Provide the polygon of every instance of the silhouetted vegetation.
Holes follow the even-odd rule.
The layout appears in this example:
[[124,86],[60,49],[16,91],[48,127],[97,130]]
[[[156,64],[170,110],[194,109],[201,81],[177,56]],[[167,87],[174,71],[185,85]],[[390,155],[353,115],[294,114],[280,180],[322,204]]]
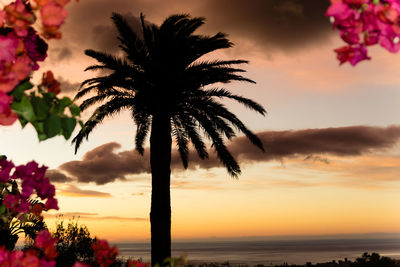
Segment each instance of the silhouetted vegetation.
[[91,235],[88,229],[85,225],[78,225],[78,221],[70,220],[66,228],[64,225],[64,221],[59,218],[56,224],[56,229],[52,236],[59,239],[56,245],[56,249],[59,255],[57,256],[56,261],[57,267],[68,267],[73,265],[76,261],[83,262],[89,264],[93,261],[93,251],[92,244],[95,243],[96,239],[91,237]]
[[185,266],[189,267],[227,267],[231,266],[240,267],[248,267],[252,266],[257,267],[400,267],[400,260],[395,260],[388,257],[383,257],[376,253],[370,254],[366,252],[362,254],[362,256],[353,261],[347,259],[336,261],[334,260],[330,262],[313,264],[309,262],[301,265],[291,264],[286,263],[272,266],[273,265],[256,264],[258,265],[234,264],[230,264],[229,262],[221,263],[223,264],[217,263],[189,264]]

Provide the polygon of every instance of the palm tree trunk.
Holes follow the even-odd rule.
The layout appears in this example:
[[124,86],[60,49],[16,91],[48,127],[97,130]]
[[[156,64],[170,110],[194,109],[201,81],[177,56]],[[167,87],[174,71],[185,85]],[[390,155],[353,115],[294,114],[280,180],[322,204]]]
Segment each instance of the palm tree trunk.
[[150,215],[151,231],[151,263],[153,267],[157,263],[162,266],[162,263],[165,258],[171,257],[171,215],[170,192],[170,182],[171,144],[171,126],[169,117],[164,114],[153,115],[150,142],[150,161],[152,176],[152,186],[151,209]]

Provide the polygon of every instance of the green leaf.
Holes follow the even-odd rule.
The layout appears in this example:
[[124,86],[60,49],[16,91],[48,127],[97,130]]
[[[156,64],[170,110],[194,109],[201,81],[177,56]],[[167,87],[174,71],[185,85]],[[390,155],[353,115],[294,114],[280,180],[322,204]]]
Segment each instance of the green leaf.
[[33,85],[29,80],[25,80],[27,81],[22,82],[14,88],[12,94],[14,98],[14,100],[19,101],[21,100],[22,96],[23,96],[25,91],[30,89],[34,86]]
[[21,117],[18,118],[23,129],[25,127],[28,122],[28,121]]
[[47,138],[50,138],[55,136],[60,133],[62,128],[61,125],[61,118],[54,114],[51,114],[44,122],[44,132],[47,136]]
[[44,123],[42,122],[33,122],[32,124],[34,127],[38,135],[39,142],[40,141],[42,141],[47,139],[47,136],[44,131]]
[[77,105],[73,103],[73,104],[70,105],[69,108],[72,115],[73,116],[80,116],[80,109]]
[[6,208],[5,205],[0,205],[0,215],[4,214],[6,212]]
[[45,120],[48,115],[50,108],[50,107],[44,99],[39,97],[33,97],[31,101],[37,118],[39,120]]
[[27,96],[23,95],[20,102],[15,102],[15,101],[11,104],[11,108],[17,113],[19,117],[21,116],[28,121],[31,122],[35,121],[36,119],[35,113],[32,105],[30,101]]
[[68,140],[70,137],[72,133],[75,128],[76,124],[76,119],[74,118],[62,118],[61,120],[62,124],[63,134],[66,140]]
[[58,103],[55,108],[55,113],[61,114],[60,115],[64,113],[64,110],[65,108],[73,103],[72,100],[67,97],[65,97],[61,99]]

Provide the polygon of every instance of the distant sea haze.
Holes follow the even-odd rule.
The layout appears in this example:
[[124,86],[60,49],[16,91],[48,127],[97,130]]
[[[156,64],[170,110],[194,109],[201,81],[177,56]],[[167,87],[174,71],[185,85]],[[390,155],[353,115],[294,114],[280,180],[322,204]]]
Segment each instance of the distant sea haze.
[[[317,263],[342,260],[346,258],[350,260],[354,260],[365,252],[376,252],[383,256],[387,256],[396,259],[400,259],[400,238],[396,238],[340,239],[286,240],[269,240],[247,241],[220,241],[176,242],[172,244],[172,257],[186,256],[189,262],[197,264],[202,263],[223,263],[228,262],[235,265],[242,264],[246,264],[250,266],[258,264],[270,265],[281,264],[286,262],[290,264],[304,264],[307,262]],[[116,243],[121,257],[137,259],[141,258],[146,262],[150,261],[150,243]]]

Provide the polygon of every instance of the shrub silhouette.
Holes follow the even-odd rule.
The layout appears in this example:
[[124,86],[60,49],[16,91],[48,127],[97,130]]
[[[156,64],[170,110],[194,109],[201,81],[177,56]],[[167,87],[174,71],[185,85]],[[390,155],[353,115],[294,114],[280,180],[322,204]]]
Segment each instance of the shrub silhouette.
[[93,239],[88,229],[85,225],[78,225],[78,221],[73,218],[65,228],[64,224],[64,220],[59,219],[56,224],[56,229],[52,236],[59,239],[56,245],[56,249],[59,254],[56,260],[56,266],[71,266],[77,261],[86,263],[90,264],[93,260],[93,253],[92,244],[97,241],[94,237]]

